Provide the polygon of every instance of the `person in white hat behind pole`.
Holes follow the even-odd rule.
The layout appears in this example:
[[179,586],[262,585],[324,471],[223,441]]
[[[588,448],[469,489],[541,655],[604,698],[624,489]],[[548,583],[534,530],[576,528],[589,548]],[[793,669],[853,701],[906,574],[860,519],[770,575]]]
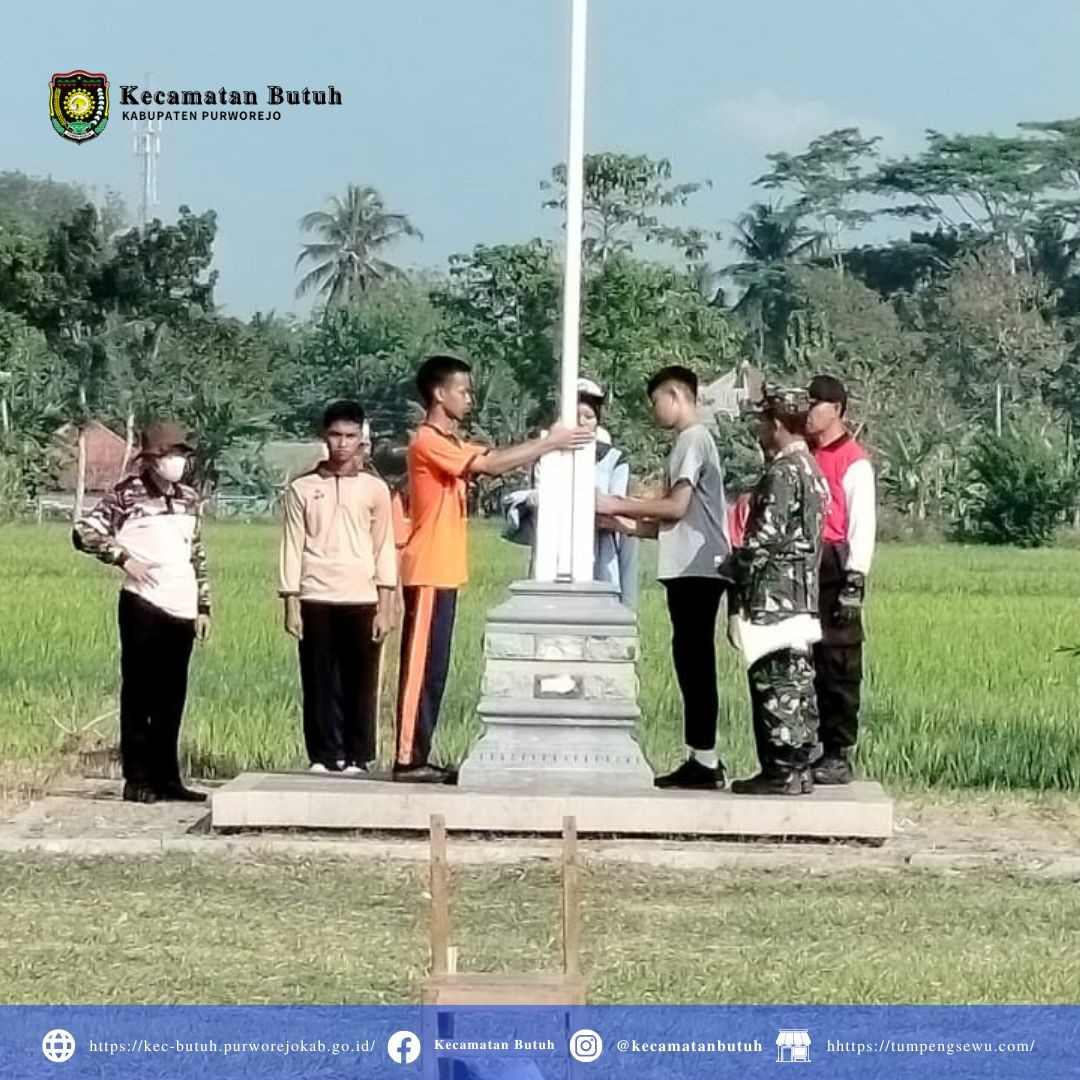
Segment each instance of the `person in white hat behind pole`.
[[[606,396],[602,388],[594,381],[582,378],[578,383],[578,424],[595,432],[596,450],[595,480],[598,494],[624,497],[628,495],[630,471],[628,461],[624,453],[614,446],[610,434],[600,423]],[[594,576],[597,581],[614,584],[619,588],[621,603],[633,609],[637,602],[637,541],[635,537],[603,528],[596,528]]]
[[[602,388],[593,380],[583,378],[578,380],[578,424],[595,435],[596,445],[595,483],[598,494],[624,497],[628,495],[629,477],[629,464],[624,452],[614,446],[611,435],[600,423],[606,396]],[[609,528],[598,521],[595,537],[594,580],[615,585],[619,590],[621,603],[632,609],[637,607],[637,538]],[[531,488],[515,490],[504,499],[507,526],[502,535],[513,542],[530,546],[535,546],[535,521],[538,502],[538,485],[535,471]]]

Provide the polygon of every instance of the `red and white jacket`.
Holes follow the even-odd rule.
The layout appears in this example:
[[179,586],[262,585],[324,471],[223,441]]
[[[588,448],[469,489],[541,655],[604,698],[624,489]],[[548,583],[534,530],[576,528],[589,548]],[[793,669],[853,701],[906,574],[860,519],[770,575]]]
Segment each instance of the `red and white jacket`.
[[825,543],[847,544],[848,551],[844,569],[865,575],[869,573],[874,554],[876,534],[876,500],[874,471],[866,452],[852,436],[846,435],[832,443],[814,450],[814,457],[829,486],[830,500],[824,527]]

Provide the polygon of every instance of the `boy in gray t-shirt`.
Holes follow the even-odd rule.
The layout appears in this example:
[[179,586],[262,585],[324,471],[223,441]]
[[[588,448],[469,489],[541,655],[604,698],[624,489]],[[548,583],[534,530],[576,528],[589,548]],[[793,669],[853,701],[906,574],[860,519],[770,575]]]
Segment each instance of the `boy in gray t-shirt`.
[[658,577],[665,589],[673,633],[672,645],[675,670],[684,703],[684,731],[689,757],[674,772],[655,778],[657,787],[719,788],[724,786],[724,767],[717,757],[716,742],[719,710],[715,646],[716,623],[724,587],[716,572],[716,561],[730,551],[722,466],[714,439],[697,414],[697,378],[691,370],[671,365],[654,375],[647,386],[654,418],[659,427],[676,432],[676,440],[665,466],[665,494],[659,499],[637,499],[597,496],[597,510],[609,527],[658,540]]

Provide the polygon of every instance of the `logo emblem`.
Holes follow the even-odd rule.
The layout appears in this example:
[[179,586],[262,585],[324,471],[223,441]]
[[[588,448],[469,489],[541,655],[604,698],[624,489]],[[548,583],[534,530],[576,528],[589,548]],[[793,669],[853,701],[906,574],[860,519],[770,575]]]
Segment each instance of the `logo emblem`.
[[74,1056],[76,1046],[74,1038],[68,1031],[61,1029],[50,1030],[42,1039],[42,1053],[50,1062],[59,1063],[66,1062]]
[[103,131],[108,121],[108,82],[105,74],[91,74],[81,69],[64,74],[54,74],[50,82],[50,115],[53,127],[59,135],[77,143],[89,141]]
[[572,1058],[577,1061],[585,1063],[595,1061],[601,1056],[603,1049],[603,1042],[601,1036],[595,1031],[588,1029],[581,1029],[572,1036],[569,1045],[569,1051]]
[[387,1053],[391,1060],[400,1065],[412,1064],[419,1057],[421,1049],[420,1040],[415,1033],[406,1030],[402,1030],[393,1034],[387,1042]]

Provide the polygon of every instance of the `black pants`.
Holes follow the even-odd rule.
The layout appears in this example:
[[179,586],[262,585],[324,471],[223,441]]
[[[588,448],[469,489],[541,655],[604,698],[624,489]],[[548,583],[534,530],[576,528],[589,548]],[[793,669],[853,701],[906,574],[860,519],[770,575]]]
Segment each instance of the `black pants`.
[[376,604],[337,604],[301,601],[303,631],[299,646],[305,743],[310,761],[334,770],[341,763],[362,766],[375,759],[381,645],[372,641],[373,621],[377,608]]
[[397,719],[397,740],[396,763],[401,766],[421,766],[428,762],[448,675],[456,610],[457,590],[425,586],[404,587],[404,610]]
[[846,546],[825,543],[823,550],[820,584],[820,610],[823,638],[814,648],[815,686],[820,723],[819,736],[824,753],[831,756],[849,755],[854,749],[858,738],[862,675],[863,628],[860,620],[853,624],[841,625],[835,616],[844,579],[843,567],[847,554]]
[[195,635],[195,621],[174,617],[125,589],[120,595],[118,616],[121,648],[121,679],[120,714],[122,767],[125,780],[161,791],[180,783],[178,752],[179,735],[186,699],[188,671]]
[[862,643],[833,645],[823,641],[816,646],[814,652],[815,674],[815,689],[820,719],[819,735],[824,753],[831,756],[849,755],[854,749],[858,739],[862,673]]
[[686,743],[692,749],[711,750],[716,746],[719,706],[715,644],[716,623],[724,587],[720,579],[694,578],[669,579],[664,582],[672,628],[672,651],[677,680],[684,702],[684,731]]

